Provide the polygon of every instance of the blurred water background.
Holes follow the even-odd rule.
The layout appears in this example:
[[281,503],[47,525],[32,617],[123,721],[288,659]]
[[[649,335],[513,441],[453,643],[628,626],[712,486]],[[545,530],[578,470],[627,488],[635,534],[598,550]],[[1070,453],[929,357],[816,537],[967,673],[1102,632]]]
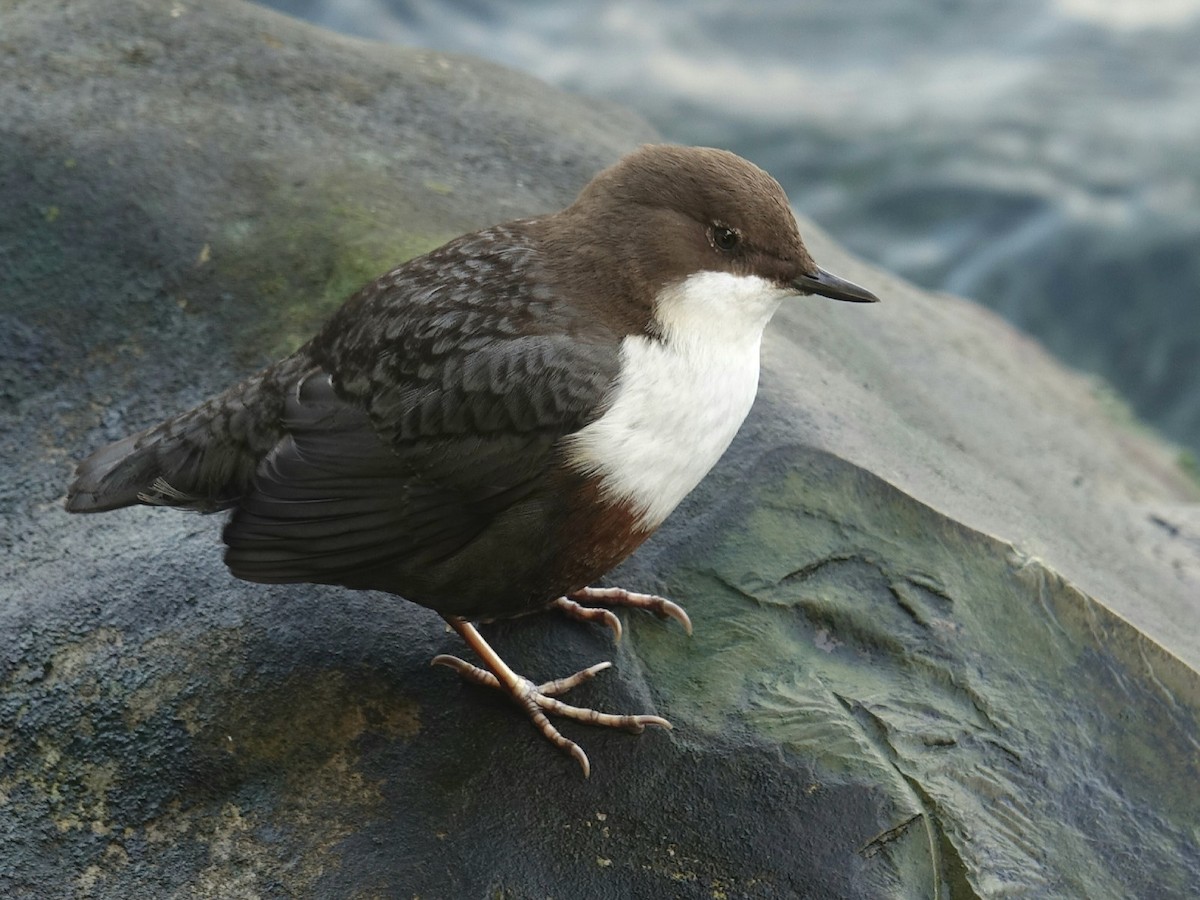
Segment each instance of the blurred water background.
[[988,4],[956,0],[759,0],[755,2],[533,2],[529,0],[265,0],[264,4],[351,35],[486,57],[576,92],[615,100],[644,114],[670,141],[726,147],[757,162],[781,180],[793,203],[853,251],[922,285],[975,298],[1039,338],[1060,358],[1113,384],[1142,418],[1194,452],[1200,452],[1200,0],[1017,0]]

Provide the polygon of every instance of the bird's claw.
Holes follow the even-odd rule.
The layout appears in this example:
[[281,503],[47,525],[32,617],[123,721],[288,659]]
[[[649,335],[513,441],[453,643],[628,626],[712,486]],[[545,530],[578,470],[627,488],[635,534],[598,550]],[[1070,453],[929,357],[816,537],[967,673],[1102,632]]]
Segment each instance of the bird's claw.
[[557,697],[611,667],[611,662],[601,662],[566,677],[536,685],[524,677],[516,676],[513,684],[505,684],[493,673],[452,655],[441,654],[435,657],[430,664],[450,667],[469,681],[506,692],[522,708],[545,737],[577,761],[586,777],[590,776],[590,763],[586,754],[579,745],[562,735],[549,719],[548,714],[575,720],[586,724],[620,729],[633,733],[641,733],[648,724],[671,729],[670,721],[655,715],[617,715],[563,703]]
[[[613,665],[608,661],[603,661],[566,677],[553,680],[534,686],[529,682],[534,691],[548,697],[558,696],[591,679]],[[453,655],[441,654],[431,659],[431,665],[442,665],[453,669],[466,679],[487,687],[503,690],[503,686],[494,674]]]
[[623,629],[619,618],[609,610],[602,607],[585,606],[570,597],[564,596],[556,599],[551,606],[574,619],[587,622],[600,621],[611,629],[614,634],[614,641],[619,642],[623,635]]
[[551,605],[573,618],[585,621],[603,620],[614,632],[616,641],[621,640],[622,632],[620,621],[607,607],[621,607],[641,609],[648,611],[663,619],[673,619],[680,623],[688,635],[692,634],[693,628],[690,618],[683,607],[661,596],[637,593],[616,587],[604,588],[586,587],[567,596],[559,598]]

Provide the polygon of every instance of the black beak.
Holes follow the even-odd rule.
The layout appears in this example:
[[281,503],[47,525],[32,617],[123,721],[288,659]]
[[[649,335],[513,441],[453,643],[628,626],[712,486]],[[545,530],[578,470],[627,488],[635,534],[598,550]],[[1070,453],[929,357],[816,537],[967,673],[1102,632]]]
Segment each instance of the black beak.
[[820,268],[816,268],[814,273],[797,277],[790,283],[802,294],[815,294],[842,301],[865,303],[879,302],[879,298],[870,291],[853,283],[838,277]]

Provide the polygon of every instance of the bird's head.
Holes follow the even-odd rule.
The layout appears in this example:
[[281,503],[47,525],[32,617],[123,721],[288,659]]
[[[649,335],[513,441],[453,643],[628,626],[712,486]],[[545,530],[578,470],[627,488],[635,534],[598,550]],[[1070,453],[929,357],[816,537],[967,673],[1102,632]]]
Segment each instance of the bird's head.
[[730,317],[763,324],[787,296],[819,295],[842,301],[876,302],[875,294],[818,267],[804,245],[783,189],[768,173],[740,157],[724,150],[666,145],[646,145],[597,175],[561,215],[576,236],[587,235],[582,260],[592,255],[617,262],[625,294],[651,310],[652,320],[669,320],[679,315],[710,317],[715,325]]

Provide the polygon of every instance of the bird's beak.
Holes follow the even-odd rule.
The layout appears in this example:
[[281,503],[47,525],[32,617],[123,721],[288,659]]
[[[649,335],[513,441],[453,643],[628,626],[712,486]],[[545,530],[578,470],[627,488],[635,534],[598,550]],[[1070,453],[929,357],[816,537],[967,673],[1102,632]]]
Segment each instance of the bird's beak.
[[801,275],[790,282],[796,290],[804,294],[815,294],[842,301],[865,303],[879,302],[879,298],[870,291],[851,282],[838,277],[817,267],[812,274]]

